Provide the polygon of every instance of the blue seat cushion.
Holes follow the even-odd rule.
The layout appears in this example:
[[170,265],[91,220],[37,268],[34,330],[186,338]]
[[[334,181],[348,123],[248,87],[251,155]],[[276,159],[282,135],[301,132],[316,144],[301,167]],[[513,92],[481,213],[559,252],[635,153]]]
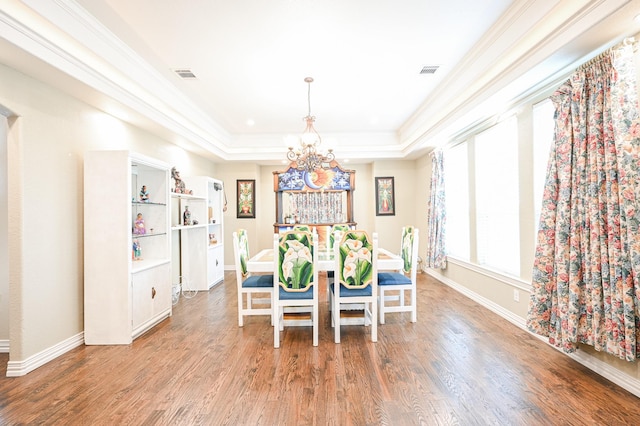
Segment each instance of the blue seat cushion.
[[405,275],[401,273],[395,272],[382,272],[378,274],[378,285],[382,286],[399,285],[408,285],[412,284],[411,279]]
[[[357,288],[355,289],[346,287],[342,284],[340,284],[340,297],[355,297],[372,296],[372,287],[373,286],[369,285],[363,288]],[[330,286],[331,292],[334,292],[334,285],[333,282]]]
[[279,288],[279,299],[286,300],[300,300],[313,299],[313,287],[309,286],[306,291],[289,291],[285,290],[282,286],[278,286]]
[[266,275],[253,275],[249,277],[242,283],[242,287],[247,288],[269,287],[273,287],[273,274],[268,274]]

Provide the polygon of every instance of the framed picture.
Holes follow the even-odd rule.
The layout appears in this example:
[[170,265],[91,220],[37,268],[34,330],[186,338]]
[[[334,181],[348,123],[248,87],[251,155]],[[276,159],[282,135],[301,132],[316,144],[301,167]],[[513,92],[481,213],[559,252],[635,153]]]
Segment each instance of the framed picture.
[[387,215],[395,215],[395,202],[394,181],[394,177],[375,177],[376,210],[376,216]]
[[255,218],[255,180],[237,180],[237,218]]

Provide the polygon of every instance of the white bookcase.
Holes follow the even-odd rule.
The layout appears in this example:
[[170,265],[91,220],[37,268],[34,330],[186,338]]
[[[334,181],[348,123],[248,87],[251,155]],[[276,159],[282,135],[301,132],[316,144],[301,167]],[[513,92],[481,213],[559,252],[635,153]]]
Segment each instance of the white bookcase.
[[[84,305],[85,343],[89,345],[114,344],[130,344],[132,340],[171,315],[171,236],[169,220],[169,166],[156,160],[126,151],[93,151],[85,153],[84,164]],[[138,212],[144,221],[144,233],[133,233]],[[143,185],[147,188],[148,200],[140,200],[140,192]],[[141,250],[137,254],[133,248],[137,241]]]
[[[193,194],[189,195],[172,193],[172,222],[174,262],[176,262],[176,253],[179,253],[180,272],[174,271],[174,281],[182,275],[183,285],[185,281],[191,290],[207,291],[215,285],[223,281],[224,275],[223,215],[224,195],[222,182],[213,178],[204,176],[182,177],[187,189],[192,190]],[[196,220],[198,224],[184,225],[183,218],[185,206],[189,206],[192,222]]]

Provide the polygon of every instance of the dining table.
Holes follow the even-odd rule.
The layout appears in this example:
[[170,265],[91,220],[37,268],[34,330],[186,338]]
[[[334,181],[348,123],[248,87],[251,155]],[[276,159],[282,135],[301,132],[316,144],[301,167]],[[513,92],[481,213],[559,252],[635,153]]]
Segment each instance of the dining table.
[[[247,271],[254,273],[273,273],[275,267],[274,262],[274,252],[273,248],[267,248],[262,250],[252,257],[247,262]],[[377,266],[379,271],[384,270],[390,270],[397,271],[402,269],[404,265],[402,257],[391,252],[383,248],[378,248]],[[334,251],[325,247],[320,247],[318,251],[318,271],[333,271],[335,267],[334,256]],[[341,310],[346,314],[341,314],[341,324],[366,324],[364,316],[354,316],[346,313],[350,311],[361,311],[363,308],[362,304],[346,304]],[[291,319],[287,320],[285,316],[285,324],[288,326],[311,326],[311,318]],[[299,308],[291,307],[284,311],[290,314],[308,314],[308,309],[301,307]],[[327,295],[329,290],[327,286]]]
[[[267,272],[272,273],[275,267],[274,262],[273,248],[268,248],[262,250],[252,257],[247,262],[247,270],[250,272]],[[395,271],[403,269],[403,261],[402,257],[382,248],[378,248],[378,252],[377,267],[379,271],[384,270],[393,270]],[[318,253],[318,271],[331,271],[335,268],[334,261],[334,254],[333,250],[323,248],[319,248]]]

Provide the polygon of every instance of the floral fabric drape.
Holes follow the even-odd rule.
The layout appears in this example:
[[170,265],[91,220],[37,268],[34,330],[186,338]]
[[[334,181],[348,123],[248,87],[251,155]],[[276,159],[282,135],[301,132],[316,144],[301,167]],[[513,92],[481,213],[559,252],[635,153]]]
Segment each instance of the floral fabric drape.
[[428,235],[426,267],[446,269],[445,232],[446,215],[445,202],[444,169],[444,158],[442,150],[439,150],[432,153],[432,173],[430,187],[430,196],[428,212]]
[[527,325],[532,332],[549,337],[549,342],[567,352],[574,352],[579,344],[585,344],[631,362],[640,356],[639,322],[640,224],[640,126],[632,46],[624,44],[581,67],[552,96],[556,109],[555,140],[549,160],[536,248]]

